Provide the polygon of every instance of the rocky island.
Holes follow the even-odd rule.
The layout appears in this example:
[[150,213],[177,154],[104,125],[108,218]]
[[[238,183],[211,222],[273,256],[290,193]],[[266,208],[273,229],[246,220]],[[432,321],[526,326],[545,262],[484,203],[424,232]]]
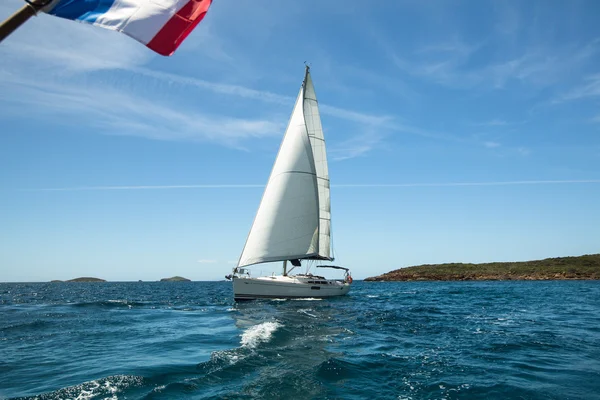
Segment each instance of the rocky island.
[[521,262],[501,262],[474,264],[454,263],[421,265],[398,269],[378,276],[366,278],[365,281],[461,281],[484,280],[600,280],[600,254],[592,254],[573,257],[563,257]]
[[91,277],[80,277],[73,279],[65,281],[68,282],[107,282],[104,280],[99,278]]
[[167,278],[163,278],[159,281],[190,281],[192,280],[183,277],[177,276],[173,276],[175,277]]

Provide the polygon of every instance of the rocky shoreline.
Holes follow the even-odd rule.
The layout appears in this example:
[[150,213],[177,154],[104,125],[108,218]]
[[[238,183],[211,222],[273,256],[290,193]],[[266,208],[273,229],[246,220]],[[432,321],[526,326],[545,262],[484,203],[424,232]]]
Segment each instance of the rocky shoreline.
[[378,276],[366,278],[365,281],[472,281],[495,280],[600,280],[600,254],[572,257],[563,257],[521,262],[502,262],[475,264],[452,263],[444,264],[432,264],[408,267],[395,270]]

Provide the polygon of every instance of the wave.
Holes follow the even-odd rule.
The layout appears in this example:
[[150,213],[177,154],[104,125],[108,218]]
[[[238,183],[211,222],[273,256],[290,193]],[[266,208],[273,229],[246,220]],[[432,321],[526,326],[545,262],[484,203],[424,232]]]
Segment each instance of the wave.
[[132,387],[141,387],[144,383],[144,378],[139,376],[127,375],[115,375],[64,388],[54,391],[30,397],[15,398],[12,400],[23,399],[39,400],[62,399],[67,399],[84,400],[96,398],[113,399],[117,399],[119,394]]
[[66,304],[72,307],[79,308],[113,308],[118,309],[138,307],[145,307],[152,306],[154,303],[125,300],[105,300],[101,301],[82,302]]
[[279,322],[265,322],[260,324],[253,326],[247,329],[242,335],[241,339],[241,343],[242,347],[254,349],[261,343],[268,342],[271,338],[273,334],[276,330],[282,326]]

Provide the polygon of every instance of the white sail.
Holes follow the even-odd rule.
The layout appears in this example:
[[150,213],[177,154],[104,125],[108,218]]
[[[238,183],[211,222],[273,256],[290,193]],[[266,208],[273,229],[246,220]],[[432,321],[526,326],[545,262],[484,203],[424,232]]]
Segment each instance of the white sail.
[[332,260],[331,253],[330,236],[331,232],[330,195],[330,186],[325,143],[315,90],[309,71],[307,69],[305,81],[304,106],[304,116],[309,137],[311,144],[317,177],[319,205],[319,218],[320,222],[318,255],[322,258]]
[[[237,267],[226,278],[233,281],[234,300],[248,300],[264,298],[324,298],[348,294],[353,280],[347,268],[336,266],[327,266],[345,271],[344,279],[327,279],[307,273],[290,274],[286,270],[287,261],[296,259],[321,260],[332,260],[330,224],[330,187],[325,144],[316,95],[308,67],[306,67],[305,76],[280,148],[255,218]],[[249,269],[239,267],[271,261],[284,261],[283,274],[253,277]]]
[[319,192],[317,186],[317,177],[311,144],[307,130],[304,112],[304,84],[296,101],[293,112],[254,221],[238,264],[239,267],[258,263],[316,257],[319,253]]

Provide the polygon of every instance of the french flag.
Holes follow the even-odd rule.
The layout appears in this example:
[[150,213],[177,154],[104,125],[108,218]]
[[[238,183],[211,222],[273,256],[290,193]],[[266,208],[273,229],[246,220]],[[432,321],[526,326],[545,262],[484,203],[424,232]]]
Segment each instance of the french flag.
[[121,32],[144,44],[153,51],[165,56],[170,56],[203,18],[206,14],[213,0],[56,0],[42,10],[51,15],[82,22]]

